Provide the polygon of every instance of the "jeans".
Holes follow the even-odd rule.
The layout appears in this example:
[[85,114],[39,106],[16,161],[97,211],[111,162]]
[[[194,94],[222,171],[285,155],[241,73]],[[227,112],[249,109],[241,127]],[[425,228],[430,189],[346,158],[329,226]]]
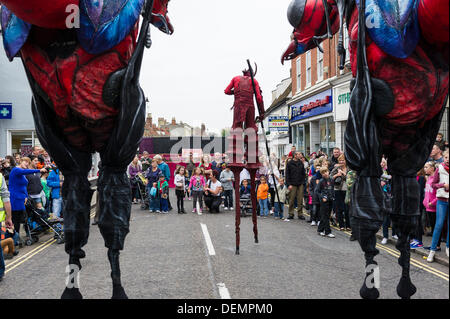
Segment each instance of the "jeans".
[[[384,238],[388,238],[388,229],[391,223],[391,220],[389,214],[386,214],[384,217],[383,225],[382,226],[383,232],[383,236]],[[396,231],[394,227],[394,225],[392,225],[392,236],[396,235]]]
[[199,190],[201,191],[192,191],[193,201],[193,208],[196,209],[197,207],[197,201],[199,204],[200,209],[203,209],[203,191]]
[[159,211],[160,209],[160,199],[157,197],[150,197],[150,206],[149,210],[153,212]]
[[260,216],[267,216],[269,214],[268,203],[268,199],[259,199],[260,212]]
[[224,202],[224,207],[229,208],[233,208],[233,190],[225,190],[224,193],[225,197]]
[[444,202],[444,201],[439,200],[437,201],[436,212],[436,222],[433,234],[431,247],[430,250],[436,251],[439,240],[444,223],[446,216],[447,218],[447,235],[446,246],[448,249],[449,245],[449,229],[448,206],[448,202]]
[[52,212],[55,218],[56,217],[61,217],[62,205],[63,201],[61,196],[60,198],[54,198],[52,201]]
[[169,208],[168,207],[168,200],[163,198],[162,197],[160,201],[161,211],[166,212],[168,212]]
[[331,211],[333,207],[333,201],[329,201],[325,202],[322,201],[320,204],[320,223],[317,231],[320,232],[324,232],[326,236],[327,235],[331,233],[330,222]]
[[284,203],[276,202],[274,204],[275,209],[274,216],[275,218],[279,217],[280,219],[284,217]]
[[292,189],[289,193],[289,214],[292,218],[294,215],[294,205],[295,199],[297,199],[298,209],[297,208],[298,216],[302,216],[303,214],[303,197],[304,185],[302,185],[296,186],[292,185]]
[[345,204],[345,199],[346,191],[335,191],[335,194],[336,198],[334,208],[337,210],[335,210],[339,225],[340,228],[350,228],[350,224],[348,208],[347,204]]
[[3,249],[0,248],[0,277],[1,279],[4,275],[5,271],[5,266],[3,253]]

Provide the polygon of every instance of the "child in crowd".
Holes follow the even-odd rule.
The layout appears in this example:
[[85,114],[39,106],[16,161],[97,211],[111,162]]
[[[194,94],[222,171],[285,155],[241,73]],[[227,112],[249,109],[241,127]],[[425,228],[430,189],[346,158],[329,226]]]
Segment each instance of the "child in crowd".
[[334,186],[330,177],[330,173],[327,167],[321,167],[320,172],[322,178],[319,183],[317,187],[317,191],[319,195],[320,203],[320,223],[318,228],[318,232],[321,236],[325,236],[331,238],[335,237],[331,232],[330,221],[331,211],[333,207],[334,195]]
[[259,203],[260,209],[260,217],[267,218],[265,217],[269,214],[268,203],[268,195],[269,187],[267,183],[265,175],[261,175],[260,178],[260,185],[258,186],[257,193],[257,199]]
[[224,204],[224,210],[233,210],[233,192],[234,174],[226,164],[224,163],[222,166],[222,171],[220,174],[220,181],[224,190],[224,197],[225,195]]
[[[274,204],[275,208],[274,215],[275,218],[283,219],[284,213],[284,207],[286,200],[287,188],[284,183],[284,178],[281,177],[279,180],[279,184],[277,186],[278,197],[275,197],[275,201]],[[278,200],[279,197],[279,202]]]
[[43,187],[44,196],[43,205],[45,210],[48,211],[49,211],[50,203],[50,197],[51,191],[47,184],[47,179],[49,175],[49,171],[48,170],[44,173],[41,173],[41,183]]
[[[201,168],[197,167],[196,169],[195,167],[194,173],[190,180],[189,186],[189,190],[191,191],[193,199],[193,211],[191,212],[200,214],[202,213],[203,205],[203,191],[206,185],[205,178],[202,172]],[[199,206],[199,210],[197,212],[197,202]]]
[[157,182],[154,182],[151,188],[149,193],[150,197],[150,212],[153,212],[160,213],[160,198],[159,198]]
[[431,226],[431,234],[434,230],[436,219],[436,206],[437,202],[436,191],[432,186],[433,181],[434,183],[434,176],[436,168],[435,162],[427,162],[424,167],[426,177],[425,194],[423,204],[425,208],[426,214],[427,225]]
[[247,179],[244,179],[240,188],[240,196],[244,195],[251,194],[251,186],[249,184]]
[[320,219],[320,202],[319,197],[317,191],[317,186],[319,182],[322,177],[320,174],[321,164],[321,160],[317,158],[314,162],[313,168],[315,168],[310,180],[309,187],[309,192],[311,199],[311,213],[310,218],[311,222],[311,226],[318,226]]
[[160,201],[161,213],[166,214],[168,213],[168,201],[169,187],[168,183],[165,179],[164,175],[159,176],[159,181],[157,185],[160,198]]
[[184,206],[185,186],[185,178],[187,175],[185,167],[181,166],[180,165],[176,171],[175,179],[174,181],[176,188],[175,190],[177,198],[177,202],[178,214],[185,214]]

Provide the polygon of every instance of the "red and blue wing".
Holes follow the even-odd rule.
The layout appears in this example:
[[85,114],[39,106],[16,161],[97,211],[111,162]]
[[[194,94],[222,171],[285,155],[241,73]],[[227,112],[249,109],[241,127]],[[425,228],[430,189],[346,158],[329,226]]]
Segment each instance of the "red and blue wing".
[[3,42],[7,57],[12,60],[22,47],[26,41],[30,32],[31,24],[27,23],[16,16],[9,10],[3,5],[1,9],[1,18],[0,16],[2,31],[3,29]]
[[112,48],[121,42],[130,32],[138,20],[142,8],[145,0],[80,0],[80,27],[77,31],[78,40],[83,48],[90,54],[98,54],[106,51]]
[[[411,55],[418,43],[420,38],[420,31],[418,17],[418,10],[419,0],[366,0],[366,23],[367,31],[372,39],[382,50],[388,54],[398,58],[405,58]],[[358,7],[360,1],[356,0]]]

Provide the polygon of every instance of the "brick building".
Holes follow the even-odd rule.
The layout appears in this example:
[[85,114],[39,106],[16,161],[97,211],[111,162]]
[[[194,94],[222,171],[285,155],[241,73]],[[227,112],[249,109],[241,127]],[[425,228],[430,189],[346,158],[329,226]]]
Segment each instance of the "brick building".
[[309,154],[320,149],[327,153],[331,153],[334,146],[343,149],[344,141],[344,136],[349,107],[351,72],[349,65],[348,38],[346,33],[344,40],[344,45],[347,49],[346,60],[346,68],[341,71],[338,66],[339,62],[339,56],[337,52],[338,39],[337,35],[322,42],[323,54],[316,48],[299,56],[292,61],[291,73],[292,83],[292,97],[288,103],[289,107],[290,126],[293,145],[302,152]]

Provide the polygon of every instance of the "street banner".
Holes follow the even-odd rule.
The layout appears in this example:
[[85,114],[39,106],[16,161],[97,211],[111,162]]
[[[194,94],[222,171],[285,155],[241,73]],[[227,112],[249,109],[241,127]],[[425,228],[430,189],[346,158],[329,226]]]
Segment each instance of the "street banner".
[[289,117],[287,116],[270,116],[268,119],[268,126],[270,131],[279,132],[288,132],[289,130]]

